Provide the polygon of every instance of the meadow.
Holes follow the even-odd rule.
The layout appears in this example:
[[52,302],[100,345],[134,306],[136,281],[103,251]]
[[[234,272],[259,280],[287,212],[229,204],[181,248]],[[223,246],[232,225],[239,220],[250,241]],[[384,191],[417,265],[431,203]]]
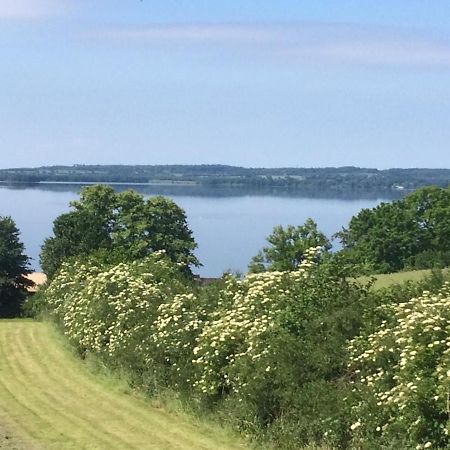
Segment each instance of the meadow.
[[229,435],[221,429],[203,424],[178,412],[169,412],[160,405],[133,394],[127,385],[115,377],[97,374],[75,356],[51,324],[26,320],[0,320],[0,420],[9,433],[3,432],[0,448],[34,449],[39,448],[59,450],[73,449],[124,450],[128,449],[233,450],[248,448],[245,444]]
[[[373,286],[374,289],[380,289],[389,287],[393,285],[398,285],[407,282],[416,282],[423,281],[425,278],[430,276],[432,272],[428,269],[421,270],[416,270],[406,271],[394,273],[384,274],[380,274],[374,275],[370,277],[366,276],[358,277],[358,281],[363,283],[367,282],[371,279],[374,279]],[[446,276],[450,273],[450,269],[447,268],[442,270],[443,275]]]

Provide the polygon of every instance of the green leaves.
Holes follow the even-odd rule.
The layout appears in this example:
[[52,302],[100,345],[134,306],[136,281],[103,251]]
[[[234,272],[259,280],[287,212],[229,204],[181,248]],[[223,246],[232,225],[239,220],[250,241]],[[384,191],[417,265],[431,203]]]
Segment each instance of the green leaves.
[[100,250],[106,250],[125,262],[144,258],[154,252],[163,251],[174,262],[179,264],[180,270],[186,274],[191,275],[190,267],[201,265],[193,253],[197,246],[189,229],[184,211],[171,200],[160,196],[145,200],[143,196],[131,190],[117,193],[110,186],[98,185],[84,188],[80,194],[80,200],[70,203],[74,210],[58,217],[54,223],[54,236],[45,241],[40,256],[41,264],[45,272],[52,278],[64,260],[70,257],[87,255]]
[[327,252],[331,247],[330,243],[326,236],[317,229],[317,224],[311,219],[307,219],[306,223],[296,227],[289,225],[285,228],[280,225],[275,227],[271,235],[266,238],[270,245],[265,247],[254,257],[249,265],[249,271],[253,273],[258,273],[266,270],[273,271],[295,270],[304,259],[306,251],[310,248],[320,246]]
[[332,266],[314,264],[318,249],[314,247],[304,252],[304,258],[295,271],[271,271],[249,275],[242,280],[228,274],[220,285],[196,289],[183,283],[176,266],[160,251],[133,263],[106,265],[92,257],[64,264],[45,292],[45,300],[54,317],[61,323],[69,339],[83,352],[94,352],[114,367],[131,368],[134,374],[151,374],[163,385],[191,393],[206,402],[231,398],[248,405],[250,416],[245,420],[255,420],[258,426],[277,420],[281,408],[288,408],[306,384],[320,380],[338,380],[344,366],[345,341],[359,329],[364,289],[356,285],[350,285],[334,274]]
[[28,265],[28,258],[24,253],[24,247],[19,238],[19,232],[13,220],[9,217],[0,217],[0,317],[7,317],[19,315],[21,303],[25,297],[27,286],[34,284],[24,277],[30,272]]
[[377,433],[388,441],[394,441],[399,436],[403,436],[404,441],[409,443],[408,448],[426,448],[427,443],[434,448],[448,448],[449,442],[450,423],[448,413],[448,398],[450,390],[450,284],[446,283],[438,293],[432,294],[425,290],[421,296],[397,304],[387,305],[383,307],[388,319],[382,321],[378,327],[369,335],[364,334],[350,342],[349,349],[351,355],[349,369],[354,373],[357,380],[354,388],[360,392],[361,400],[354,408],[355,417],[361,417],[361,429],[357,433],[364,433],[366,437]]
[[348,228],[337,234],[341,241],[343,248],[339,255],[342,260],[360,267],[360,272],[372,273],[377,272],[393,272],[408,268],[421,268],[442,267],[450,264],[450,188],[426,187],[417,191],[398,201],[391,203],[383,203],[371,210],[365,209],[352,218]]

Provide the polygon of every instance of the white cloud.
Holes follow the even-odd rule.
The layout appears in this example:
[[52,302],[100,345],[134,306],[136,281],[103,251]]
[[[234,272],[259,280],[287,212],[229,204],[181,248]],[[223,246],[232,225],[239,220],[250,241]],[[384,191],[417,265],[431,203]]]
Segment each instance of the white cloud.
[[250,27],[226,25],[168,25],[166,26],[153,26],[149,27],[106,30],[100,33],[102,37],[123,40],[131,40],[151,42],[190,42],[205,43],[246,42],[256,42],[272,39],[272,31]]
[[31,20],[46,17],[57,14],[59,14],[65,10],[66,6],[64,0],[0,0],[0,19],[19,20]]
[[109,40],[142,43],[155,46],[166,44],[229,46],[251,50],[254,54],[261,53],[303,63],[322,64],[345,64],[403,66],[439,66],[450,67],[450,42],[438,40],[412,30],[400,30],[384,27],[376,27],[342,24],[307,23],[287,26],[277,25],[258,26],[254,25],[227,25],[223,24],[213,25],[155,25],[137,28],[119,28],[102,30],[95,33],[96,37]]
[[361,42],[350,40],[348,41],[343,41],[324,43],[318,45],[298,46],[285,50],[285,54],[291,58],[295,58],[302,62],[322,63],[324,62],[350,64],[371,65],[416,66],[437,66],[450,67],[450,46],[428,43],[406,41],[406,42],[399,41],[385,42],[369,41]]
[[345,25],[329,26],[321,31],[320,28],[312,29],[296,42],[292,42],[280,51],[286,55],[302,62],[324,63],[322,62],[368,65],[406,66],[433,66],[450,67],[450,41],[429,36],[416,30],[401,30],[385,27],[360,27]]

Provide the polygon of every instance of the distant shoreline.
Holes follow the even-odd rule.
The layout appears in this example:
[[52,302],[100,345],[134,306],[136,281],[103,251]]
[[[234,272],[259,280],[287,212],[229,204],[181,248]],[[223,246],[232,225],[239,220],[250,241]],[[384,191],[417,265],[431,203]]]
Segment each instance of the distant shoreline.
[[122,186],[169,189],[175,188],[207,189],[252,190],[262,192],[282,191],[291,192],[337,192],[367,193],[404,194],[425,186],[433,185],[444,188],[450,186],[450,169],[380,169],[353,167],[303,168],[299,167],[281,168],[249,168],[219,165],[75,165],[73,166],[50,166],[31,168],[0,169],[0,182],[4,185],[10,184],[36,186],[78,186],[98,184],[108,184],[114,186]]
[[30,184],[37,185],[94,185],[98,184],[119,185],[144,186],[201,186],[201,183],[193,181],[172,181],[170,180],[158,182],[160,181],[138,182],[129,182],[125,181],[121,182],[107,181],[102,180],[96,181],[14,181],[0,180],[0,184],[4,184],[11,185],[19,184],[30,185]]

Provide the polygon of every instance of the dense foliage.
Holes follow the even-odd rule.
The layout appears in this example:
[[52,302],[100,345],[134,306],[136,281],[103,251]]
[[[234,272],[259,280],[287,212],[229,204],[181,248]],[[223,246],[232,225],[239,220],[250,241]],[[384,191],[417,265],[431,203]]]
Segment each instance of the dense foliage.
[[[333,442],[345,441],[345,428],[338,426],[339,420],[329,423],[330,410],[340,415],[340,405],[346,389],[339,388],[346,364],[346,341],[358,333],[364,307],[370,300],[370,292],[365,288],[345,281],[332,265],[315,263],[319,247],[305,251],[304,259],[294,271],[274,271],[249,275],[242,279],[227,275],[218,285],[201,288],[190,286],[181,278],[177,267],[159,251],[140,261],[114,265],[99,263],[99,259],[65,262],[45,292],[44,300],[49,311],[62,326],[69,339],[84,355],[95,354],[109,365],[131,371],[134,382],[152,392],[162,388],[174,389],[217,411],[226,420],[253,434],[270,433],[275,442],[285,441],[287,432],[293,449],[310,440],[322,440],[325,422],[327,429],[334,426]],[[321,401],[328,403],[328,410],[322,410]]]
[[68,337],[82,352],[92,352],[105,358],[115,365],[132,365],[135,370],[142,369],[142,365],[148,362],[151,353],[150,348],[153,341],[152,327],[159,305],[186,290],[181,280],[178,268],[163,256],[164,252],[156,252],[149,257],[129,264],[121,263],[109,266],[97,265],[95,260],[63,264],[57,276],[45,292],[45,299],[53,314],[61,322]]
[[305,251],[304,259],[295,270],[254,273],[241,279],[228,274],[217,284],[201,287],[186,282],[175,264],[160,251],[136,262],[113,264],[97,255],[63,265],[40,299],[82,355],[94,355],[110,367],[127,371],[133,384],[153,395],[169,388],[202,411],[209,410],[246,433],[285,449],[297,449],[310,442],[337,448],[427,448],[447,445],[449,349],[450,340],[449,285],[439,290],[443,282],[439,274],[424,282],[375,291],[368,286],[346,279],[332,260],[317,261],[318,247]]
[[33,284],[24,275],[30,273],[28,263],[29,259],[24,253],[24,247],[19,238],[19,232],[13,220],[9,217],[0,217],[0,317],[13,317],[20,314],[21,305],[26,296],[27,287]]
[[415,268],[444,267],[450,264],[450,188],[427,187],[416,191],[401,200],[390,203],[382,203],[373,209],[364,209],[357,215],[352,218],[348,227],[338,234],[343,245],[343,251],[339,254],[344,262],[359,267],[360,272],[393,272],[408,268]]
[[391,448],[449,448],[450,441],[450,284],[446,283],[441,290],[433,294],[426,290],[418,297],[396,304],[387,304],[380,307],[380,313],[385,317],[377,328],[369,335],[363,334],[350,342],[349,349],[351,353],[349,367],[355,375],[354,384],[359,393],[360,399],[353,409],[355,421],[351,427],[356,442],[364,443],[377,441]]
[[331,244],[325,235],[317,229],[317,224],[310,218],[302,225],[297,227],[290,225],[284,227],[280,225],[275,227],[270,235],[266,239],[269,245],[265,247],[254,257],[249,265],[249,271],[253,273],[262,272],[267,270],[274,271],[278,271],[295,270],[305,258],[306,253],[310,248],[319,246],[321,249],[321,253],[326,252],[331,248]]
[[167,256],[173,261],[186,273],[190,273],[190,265],[198,266],[199,262],[193,253],[196,244],[188,227],[184,211],[171,200],[160,196],[144,199],[142,195],[130,190],[118,193],[111,187],[103,185],[85,187],[80,194],[80,200],[71,203],[73,211],[60,215],[54,222],[54,236],[45,240],[40,257],[41,265],[46,274],[52,277],[65,259],[75,256],[87,255],[100,250],[113,261],[131,261],[144,258],[153,252],[164,250]]

